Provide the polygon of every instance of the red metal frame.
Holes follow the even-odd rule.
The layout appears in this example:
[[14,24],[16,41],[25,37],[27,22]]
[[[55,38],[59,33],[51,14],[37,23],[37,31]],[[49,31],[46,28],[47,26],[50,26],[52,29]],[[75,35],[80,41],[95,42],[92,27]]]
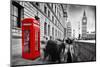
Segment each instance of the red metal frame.
[[[22,20],[22,57],[26,59],[33,59],[33,60],[37,58],[40,56],[40,23],[39,23],[40,22],[34,19],[34,18],[25,18],[24,20]],[[24,44],[24,40],[26,39],[24,37],[28,35],[24,35],[24,32],[25,30],[29,30],[30,32],[29,34],[30,35],[29,38],[30,40],[29,40],[29,45],[30,47],[29,48],[30,51],[29,52],[26,52],[24,51],[25,50],[25,44]],[[36,36],[37,35],[36,32],[38,32],[38,43],[35,41]],[[37,51],[35,47],[38,46],[38,50]],[[36,43],[37,43],[37,44]],[[37,45],[38,44],[38,45]]]

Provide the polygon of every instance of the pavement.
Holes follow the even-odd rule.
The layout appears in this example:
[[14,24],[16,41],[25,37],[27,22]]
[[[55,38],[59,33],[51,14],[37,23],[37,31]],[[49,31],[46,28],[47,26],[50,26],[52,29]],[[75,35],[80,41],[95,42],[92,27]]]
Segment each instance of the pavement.
[[42,64],[51,63],[47,61],[43,61],[43,54],[44,56],[43,52],[43,48],[46,46],[44,45],[39,46],[41,47],[40,50],[41,56],[38,58],[34,60],[30,60],[22,58],[22,42],[21,38],[12,38],[12,42],[11,49],[12,47],[11,52],[11,61],[12,65],[31,65],[38,64]]

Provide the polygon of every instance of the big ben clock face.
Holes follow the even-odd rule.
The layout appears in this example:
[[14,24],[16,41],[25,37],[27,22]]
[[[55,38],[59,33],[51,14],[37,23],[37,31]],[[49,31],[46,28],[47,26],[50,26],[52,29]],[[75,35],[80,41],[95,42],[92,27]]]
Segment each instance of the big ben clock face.
[[86,20],[84,18],[83,23],[86,23]]

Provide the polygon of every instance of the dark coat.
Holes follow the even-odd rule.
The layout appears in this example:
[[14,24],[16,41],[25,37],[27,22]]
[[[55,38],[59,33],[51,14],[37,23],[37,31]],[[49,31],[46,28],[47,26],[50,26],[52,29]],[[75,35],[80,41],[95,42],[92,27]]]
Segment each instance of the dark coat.
[[59,44],[59,53],[62,53],[60,52],[64,53],[65,49],[65,44],[63,43],[62,42],[60,46]]
[[60,58],[59,51],[57,44],[53,41],[51,40],[50,39],[47,43],[45,51],[50,57],[50,60],[53,61],[57,61],[58,60],[59,62]]
[[71,63],[72,61],[72,59],[71,54],[69,49],[68,48],[67,57],[67,63]]

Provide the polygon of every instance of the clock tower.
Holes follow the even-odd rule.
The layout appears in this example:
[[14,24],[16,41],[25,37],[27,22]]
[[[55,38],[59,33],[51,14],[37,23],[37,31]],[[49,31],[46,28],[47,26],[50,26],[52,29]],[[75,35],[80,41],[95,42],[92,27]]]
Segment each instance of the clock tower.
[[82,21],[82,39],[86,39],[87,35],[87,19],[85,9],[84,11]]

